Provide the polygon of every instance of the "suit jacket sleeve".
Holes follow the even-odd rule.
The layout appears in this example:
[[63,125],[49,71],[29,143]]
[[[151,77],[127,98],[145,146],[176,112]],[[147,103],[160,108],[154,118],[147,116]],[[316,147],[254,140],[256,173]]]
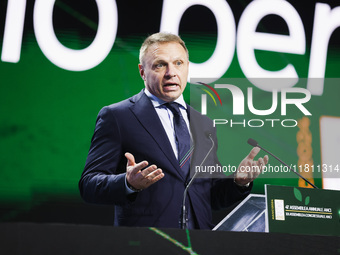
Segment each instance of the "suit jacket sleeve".
[[110,204],[122,204],[126,203],[136,195],[134,194],[127,195],[126,192],[125,181],[126,161],[122,160],[124,157],[121,146],[121,139],[119,127],[112,111],[109,107],[104,107],[99,113],[97,119],[94,134],[92,138],[90,148],[83,173],[79,182],[79,187],[82,198],[86,201],[91,203]]

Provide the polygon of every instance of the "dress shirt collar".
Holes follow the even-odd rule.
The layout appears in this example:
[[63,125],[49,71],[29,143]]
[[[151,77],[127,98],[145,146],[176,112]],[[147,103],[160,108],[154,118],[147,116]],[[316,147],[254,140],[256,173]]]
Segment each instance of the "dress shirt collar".
[[[159,107],[163,105],[168,102],[161,99],[160,99],[152,94],[145,88],[144,92],[150,99],[152,103],[155,108]],[[187,109],[187,106],[185,102],[182,93],[179,98],[177,98],[174,102],[178,103],[179,104],[185,109]]]

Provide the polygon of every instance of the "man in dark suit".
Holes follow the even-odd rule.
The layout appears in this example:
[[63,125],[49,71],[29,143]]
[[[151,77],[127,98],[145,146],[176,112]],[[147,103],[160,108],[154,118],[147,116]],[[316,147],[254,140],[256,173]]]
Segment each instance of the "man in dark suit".
[[[187,49],[183,41],[176,35],[165,33],[158,33],[150,36],[145,40],[140,50],[140,58],[139,71],[146,87],[138,94],[124,101],[105,107],[99,112],[95,129],[85,167],[79,183],[80,192],[85,201],[93,203],[115,204],[115,226],[147,226],[176,228],[180,226],[184,191],[191,177],[188,170],[200,165],[213,166],[218,165],[216,132],[211,120],[194,110],[184,102],[182,94],[187,84],[189,62]],[[256,161],[253,160],[260,149],[254,148],[241,163],[237,172],[230,178],[194,178],[186,196],[187,222],[189,228],[206,229],[212,228],[212,210],[226,207],[245,197],[251,191],[252,183],[268,160],[267,156]],[[241,166],[256,166],[256,171],[241,171]]]

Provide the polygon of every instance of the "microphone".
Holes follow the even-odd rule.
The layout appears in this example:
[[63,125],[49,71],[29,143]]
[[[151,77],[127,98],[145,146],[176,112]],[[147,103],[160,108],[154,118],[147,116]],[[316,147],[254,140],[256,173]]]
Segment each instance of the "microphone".
[[301,178],[306,182],[312,186],[313,188],[318,189],[318,187],[313,184],[296,171],[289,166],[284,162],[270,152],[259,145],[258,144],[254,139],[250,138],[248,140],[248,144],[249,144],[254,147],[258,147],[272,156],[276,159],[281,163],[286,166],[287,166],[290,171],[293,172]]
[[[196,176],[197,176],[198,171],[196,171],[193,176],[190,180],[185,189],[183,195],[182,212],[181,228],[183,229],[187,229],[186,208],[185,204],[188,190]],[[211,152],[215,144],[211,136],[211,133],[208,134],[210,141],[211,139],[212,145],[210,149],[204,158],[199,166],[200,167],[202,166]]]
[[248,140],[248,144],[249,144],[254,147],[257,147],[258,145],[258,144],[254,139],[250,138]]

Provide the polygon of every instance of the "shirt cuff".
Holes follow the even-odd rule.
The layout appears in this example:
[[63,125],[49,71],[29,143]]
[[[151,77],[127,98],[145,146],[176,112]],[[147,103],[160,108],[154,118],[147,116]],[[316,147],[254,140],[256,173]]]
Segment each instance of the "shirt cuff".
[[236,182],[234,178],[234,183],[238,186],[242,188],[248,188],[250,184],[250,182],[244,185],[241,185],[237,183]]
[[127,180],[125,175],[125,186],[126,194],[128,195],[136,192],[140,192],[141,190],[134,189],[134,188],[130,186],[132,185],[128,185]]

